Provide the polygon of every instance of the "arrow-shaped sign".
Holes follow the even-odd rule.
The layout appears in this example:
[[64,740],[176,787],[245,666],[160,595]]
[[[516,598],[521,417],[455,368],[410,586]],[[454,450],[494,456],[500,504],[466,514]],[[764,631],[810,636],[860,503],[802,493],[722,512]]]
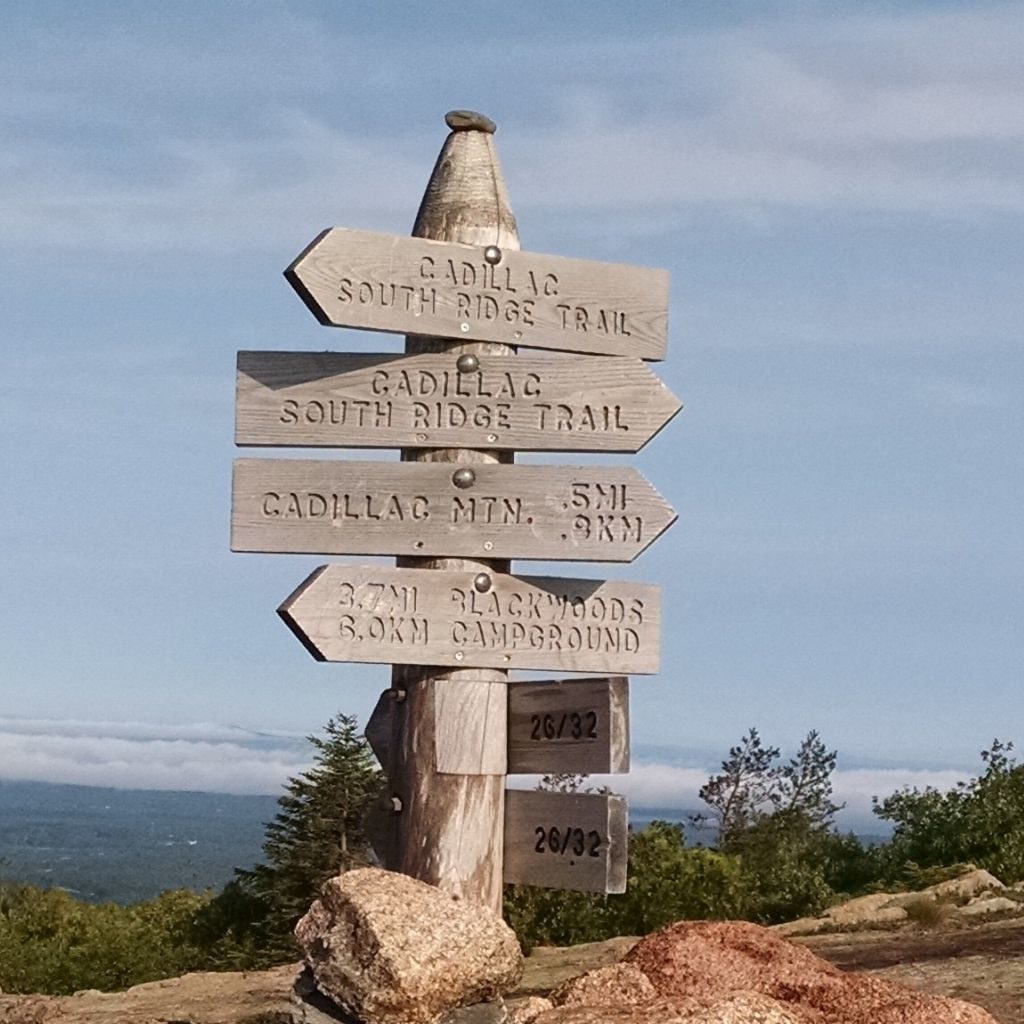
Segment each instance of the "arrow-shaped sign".
[[631,561],[673,523],[677,514],[635,468],[477,464],[459,467],[450,463],[388,463],[329,460],[239,459],[234,465],[231,550],[296,553],[394,555],[610,561]]
[[657,673],[660,653],[660,593],[657,586],[616,581],[530,577],[500,574],[333,564],[316,569],[277,610],[279,614],[316,659],[324,661],[431,665],[467,668],[518,668],[572,672]]
[[653,360],[664,358],[667,337],[669,274],[663,270],[440,242],[425,239],[336,228],[323,231],[285,272],[285,276],[320,322],[329,325],[608,355],[623,355]]
[[569,356],[509,356],[429,354],[399,357],[393,355],[245,351],[238,354],[235,444],[310,447],[456,447],[550,451],[639,451],[682,407],[678,399],[639,359]]
[[380,695],[364,729],[364,736],[371,750],[383,766],[387,767],[388,755],[391,741],[392,729],[392,718],[397,691],[393,690],[386,690]]

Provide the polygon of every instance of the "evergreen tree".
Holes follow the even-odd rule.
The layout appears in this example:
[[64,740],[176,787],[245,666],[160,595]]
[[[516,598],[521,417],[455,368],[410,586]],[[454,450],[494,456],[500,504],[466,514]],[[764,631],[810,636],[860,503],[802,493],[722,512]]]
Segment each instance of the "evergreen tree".
[[691,816],[693,823],[702,827],[712,826],[717,828],[719,849],[728,850],[734,842],[763,817],[779,805],[779,770],[775,762],[780,752],[778,747],[764,747],[756,728],[752,728],[741,739],[739,744],[730,748],[728,758],[722,762],[720,774],[711,777],[699,791],[700,799],[710,807],[711,813]]
[[299,917],[304,914],[326,880],[353,867],[369,864],[371,856],[363,822],[371,803],[382,791],[383,775],[365,738],[360,734],[355,716],[339,715],[327,723],[324,735],[307,737],[315,749],[313,768],[288,781],[285,792],[278,800],[279,812],[266,827],[263,849],[267,861],[249,870],[236,870],[241,889],[264,905],[263,941],[286,940]]

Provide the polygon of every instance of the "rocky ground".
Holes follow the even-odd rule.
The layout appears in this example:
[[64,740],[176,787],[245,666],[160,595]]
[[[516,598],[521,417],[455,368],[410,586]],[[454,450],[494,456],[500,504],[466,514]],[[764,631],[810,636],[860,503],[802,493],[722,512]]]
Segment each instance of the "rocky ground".
[[[1017,919],[978,924],[945,923],[933,928],[907,927],[891,931],[861,931],[805,937],[797,940],[844,970],[866,971],[891,980],[900,981],[936,995],[948,995],[983,1006],[1002,1024],[1024,1024],[1024,920]],[[262,972],[191,975],[141,986],[122,993],[85,993],[65,998],[0,996],[0,1021],[4,1024],[130,1024],[177,1021],[198,1024],[274,1024],[288,1020],[288,994],[299,965]],[[620,960],[635,940],[618,939],[563,949],[539,948],[528,958],[526,972],[515,995],[546,994],[563,981],[593,968]]]
[[1024,919],[1013,919],[973,925],[946,924],[927,929],[911,927],[893,931],[863,931],[813,936],[797,939],[819,955],[845,970],[866,971],[888,979],[902,982],[932,994],[950,996],[983,1006],[1002,1024],[1024,1024]]
[[[877,1024],[879,1011],[887,1022],[981,1021],[1024,1024],[1024,889],[1006,887],[986,872],[975,870],[917,893],[871,894],[831,907],[821,915],[766,929],[749,924],[680,923],[642,940],[624,938],[566,948],[537,948],[529,955],[521,982],[505,997],[515,1019],[528,1020],[543,1006],[548,1024],[594,1023],[593,1008],[623,1007],[598,1017],[633,1022],[661,1020],[842,1020],[851,1024]],[[505,992],[520,972],[521,960],[513,932],[501,920],[406,877],[369,868],[340,876],[313,906],[297,931],[320,990],[376,1019],[434,1019],[438,1008],[470,1003]],[[302,966],[296,963],[264,972],[202,973],[145,984],[121,993],[82,992],[66,998],[0,995],[0,1024],[288,1024],[292,1015],[291,990]],[[922,993],[918,996],[884,983],[897,981]],[[989,1012],[937,999],[931,996],[948,996]],[[358,934],[372,955],[351,943]],[[398,1012],[395,992],[410,1003]],[[442,954],[449,949],[458,951],[449,965]],[[315,1006],[309,1019],[326,1020]],[[463,972],[473,984],[461,989]]]

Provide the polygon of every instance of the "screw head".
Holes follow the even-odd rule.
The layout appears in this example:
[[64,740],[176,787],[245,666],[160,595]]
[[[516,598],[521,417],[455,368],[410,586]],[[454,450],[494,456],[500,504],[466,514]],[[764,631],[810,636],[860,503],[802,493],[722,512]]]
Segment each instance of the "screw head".
[[489,574],[482,572],[474,576],[473,585],[476,590],[481,593],[487,593],[491,588],[492,584],[492,580]]
[[497,245],[491,245],[486,247],[484,254],[484,258],[486,262],[492,265],[497,265],[502,260],[502,251]]
[[460,489],[467,489],[474,485],[476,478],[475,473],[472,469],[464,467],[455,471],[452,477],[452,482],[454,486]]
[[477,371],[479,367],[479,360],[477,355],[466,353],[459,356],[456,361],[456,368],[461,373],[471,373]]

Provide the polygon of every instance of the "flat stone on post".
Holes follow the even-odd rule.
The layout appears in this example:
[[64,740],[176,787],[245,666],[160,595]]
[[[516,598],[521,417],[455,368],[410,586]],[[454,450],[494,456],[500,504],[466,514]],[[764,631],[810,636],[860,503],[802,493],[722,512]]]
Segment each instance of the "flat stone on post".
[[475,111],[459,109],[448,112],[445,117],[445,121],[448,127],[454,131],[476,130],[492,134],[496,133],[496,123],[484,114]]

